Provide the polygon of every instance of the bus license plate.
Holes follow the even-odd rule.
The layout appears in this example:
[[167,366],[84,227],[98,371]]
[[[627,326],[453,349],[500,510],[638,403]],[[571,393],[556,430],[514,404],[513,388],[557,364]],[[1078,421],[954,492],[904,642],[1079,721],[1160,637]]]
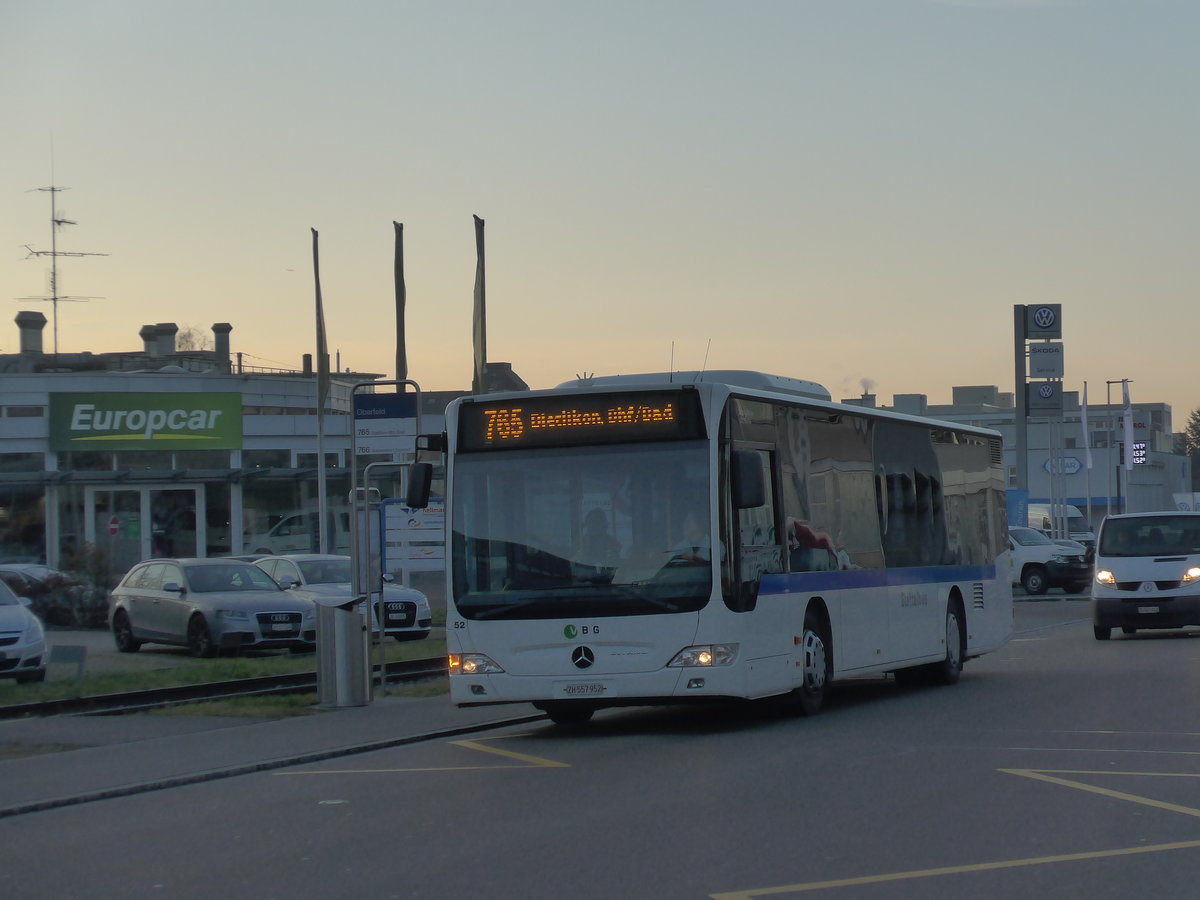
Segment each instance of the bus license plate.
[[1138,606],[1138,613],[1148,614],[1152,614],[1161,612],[1159,606]]
[[554,697],[563,699],[574,698],[591,698],[611,696],[613,693],[610,683],[602,681],[595,682],[556,682],[554,686]]

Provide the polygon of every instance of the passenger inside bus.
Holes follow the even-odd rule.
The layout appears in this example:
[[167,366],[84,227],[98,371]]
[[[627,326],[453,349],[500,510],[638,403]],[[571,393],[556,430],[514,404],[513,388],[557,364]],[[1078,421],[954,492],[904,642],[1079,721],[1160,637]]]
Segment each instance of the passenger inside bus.
[[693,511],[689,510],[685,515],[681,531],[681,539],[672,550],[671,561],[689,563],[708,563],[711,559],[711,549],[709,536],[700,525],[696,515]]

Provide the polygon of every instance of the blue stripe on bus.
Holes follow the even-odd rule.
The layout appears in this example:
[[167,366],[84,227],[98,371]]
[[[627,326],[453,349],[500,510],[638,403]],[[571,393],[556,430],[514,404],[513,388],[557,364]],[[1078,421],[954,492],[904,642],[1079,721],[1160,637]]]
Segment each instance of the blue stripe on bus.
[[938,566],[885,569],[857,569],[830,571],[763,574],[760,580],[760,594],[807,593],[824,590],[975,581],[993,581],[996,577],[996,565],[981,566]]

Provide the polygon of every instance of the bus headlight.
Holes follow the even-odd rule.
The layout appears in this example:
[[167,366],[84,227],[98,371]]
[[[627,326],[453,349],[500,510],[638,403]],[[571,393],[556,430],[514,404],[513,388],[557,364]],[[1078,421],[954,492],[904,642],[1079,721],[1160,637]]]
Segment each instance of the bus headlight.
[[1187,584],[1200,580],[1200,567],[1192,566],[1184,574],[1180,583]]
[[668,663],[668,667],[706,667],[731,665],[736,659],[738,644],[711,644],[709,645],[697,645],[683,649]]
[[1109,585],[1114,585],[1116,582],[1115,577],[1111,571],[1107,570],[1098,570],[1095,574],[1095,579],[1098,584]]
[[484,654],[474,653],[461,654],[451,653],[448,657],[448,669],[450,675],[461,674],[498,674],[504,672],[503,668]]

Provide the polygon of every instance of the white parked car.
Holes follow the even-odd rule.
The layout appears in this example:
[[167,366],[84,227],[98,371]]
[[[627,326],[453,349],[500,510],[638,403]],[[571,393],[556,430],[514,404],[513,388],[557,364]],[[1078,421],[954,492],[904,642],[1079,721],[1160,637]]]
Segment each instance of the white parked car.
[[1027,594],[1034,596],[1044,594],[1050,587],[1061,587],[1067,594],[1078,594],[1087,590],[1091,582],[1091,565],[1087,559],[1086,548],[1078,542],[1066,541],[1055,542],[1037,530],[1025,527],[1009,527],[1009,544],[1012,555],[1012,584],[1021,584]]
[[0,677],[13,677],[19,682],[44,681],[46,672],[46,646],[43,625],[29,608],[31,604],[27,598],[19,597],[4,583],[0,580]]
[[[348,603],[351,599],[351,557],[332,554],[288,554],[276,556],[265,556],[255,561],[255,565],[261,568],[283,587],[293,589],[299,593],[329,598],[343,598]],[[428,637],[433,622],[427,597],[418,590],[386,582],[391,576],[385,576],[383,587],[383,616],[386,634],[400,641],[418,640]],[[373,592],[372,606],[376,611],[374,630],[378,630],[378,592]]]

